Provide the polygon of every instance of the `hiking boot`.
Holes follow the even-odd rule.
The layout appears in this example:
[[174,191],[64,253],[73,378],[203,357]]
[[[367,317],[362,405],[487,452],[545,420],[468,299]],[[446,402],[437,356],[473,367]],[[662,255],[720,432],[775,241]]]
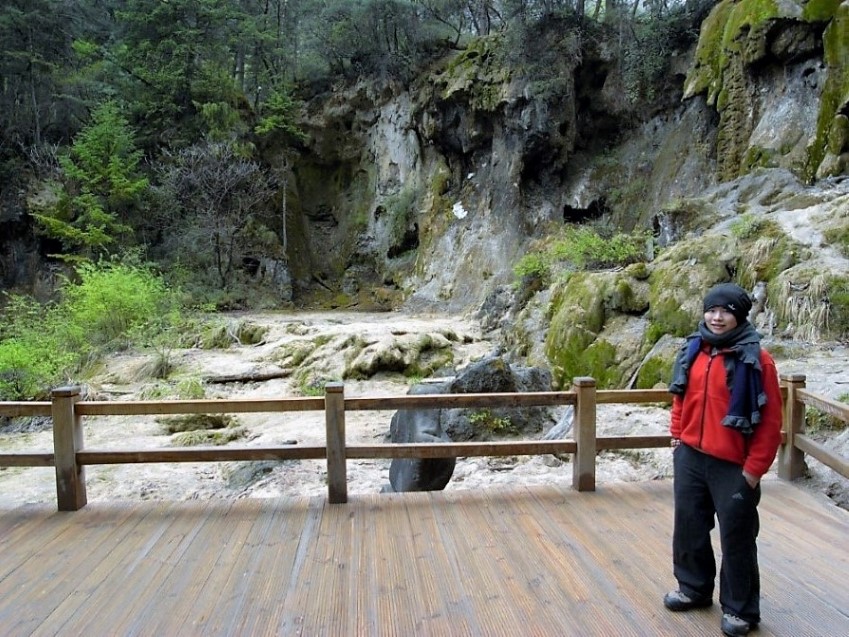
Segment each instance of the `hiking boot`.
[[722,615],[721,625],[721,629],[724,635],[731,637],[741,637],[749,634],[752,627],[750,623],[735,615],[728,613]]
[[712,603],[712,598],[700,598],[692,597],[678,590],[665,594],[663,601],[664,605],[668,610],[677,612],[682,611],[687,611],[692,609],[709,607]]

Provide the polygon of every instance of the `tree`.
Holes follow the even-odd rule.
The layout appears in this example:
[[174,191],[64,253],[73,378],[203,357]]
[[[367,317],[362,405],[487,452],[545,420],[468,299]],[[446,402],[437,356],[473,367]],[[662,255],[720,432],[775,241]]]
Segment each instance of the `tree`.
[[204,142],[184,149],[171,156],[172,164],[163,169],[162,182],[167,194],[179,207],[177,214],[164,219],[171,250],[176,253],[188,251],[193,257],[197,268],[211,267],[221,289],[227,289],[232,282],[235,269],[240,266],[244,257],[250,256],[258,250],[266,251],[277,240],[264,223],[268,203],[274,192],[270,178],[258,163],[239,156],[233,144]]
[[127,0],[116,14],[120,28],[110,54],[122,70],[123,95],[146,130],[157,135],[153,142],[174,145],[196,138],[202,132],[201,119],[196,117],[202,104],[223,102],[237,109],[239,96],[234,84],[230,43],[245,18],[234,3],[227,0]]
[[47,130],[63,116],[56,103],[58,90],[57,84],[71,56],[71,51],[66,28],[71,8],[68,3],[57,0],[5,0],[0,15],[0,113],[0,136],[23,146],[42,144]]
[[141,153],[135,147],[134,133],[115,102],[107,102],[94,111],[91,123],[77,135],[68,155],[59,158],[64,174],[63,189],[55,205],[34,216],[47,236],[59,240],[73,255],[64,257],[89,259],[102,253],[121,235],[129,234],[132,229],[128,222],[131,211],[148,185],[147,179],[138,175]]

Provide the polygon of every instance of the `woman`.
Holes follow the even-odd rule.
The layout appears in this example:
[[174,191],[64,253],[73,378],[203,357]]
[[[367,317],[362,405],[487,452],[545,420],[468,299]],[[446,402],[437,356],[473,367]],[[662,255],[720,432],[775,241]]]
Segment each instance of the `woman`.
[[675,612],[711,606],[716,569],[710,534],[717,517],[722,554],[719,600],[723,611],[721,630],[727,636],[747,635],[760,621],[760,587],[756,540],[759,529],[760,480],[774,461],[781,438],[781,399],[775,363],[767,351],[760,347],[760,337],[747,319],[752,303],[745,289],[726,282],[710,289],[703,300],[704,319],[682,348],[675,363],[670,391],[674,395],[670,429],[674,451],[674,497],[673,570],[679,588],[664,597],[664,607]]

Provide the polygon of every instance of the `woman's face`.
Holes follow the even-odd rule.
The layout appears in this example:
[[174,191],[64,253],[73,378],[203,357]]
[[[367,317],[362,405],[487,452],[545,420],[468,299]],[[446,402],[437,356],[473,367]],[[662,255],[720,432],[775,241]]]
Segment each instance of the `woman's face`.
[[708,309],[704,314],[704,318],[705,324],[710,331],[715,334],[721,335],[730,331],[737,327],[738,323],[736,317],[727,309],[721,306],[715,306]]

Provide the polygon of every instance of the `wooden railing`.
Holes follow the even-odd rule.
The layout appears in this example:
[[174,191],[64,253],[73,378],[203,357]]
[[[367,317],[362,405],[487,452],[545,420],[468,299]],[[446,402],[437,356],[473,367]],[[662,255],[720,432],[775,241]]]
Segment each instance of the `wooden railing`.
[[[572,484],[577,491],[595,491],[597,452],[607,450],[657,448],[670,446],[669,435],[637,436],[596,436],[596,409],[598,404],[668,403],[671,397],[666,390],[597,390],[594,378],[575,378],[571,391],[498,394],[439,394],[346,398],[342,383],[329,383],[322,398],[143,401],[81,401],[78,386],[54,389],[51,402],[0,402],[0,416],[53,416],[54,452],[0,454],[0,466],[55,466],[59,510],[77,510],[87,503],[85,465],[145,463],[326,459],[328,496],[330,503],[347,503],[347,459],[430,458],[555,454],[574,454]],[[288,445],[269,447],[198,447],[159,449],[103,450],[84,447],[82,420],[84,416],[159,415],[210,413],[303,412],[325,411],[326,444],[314,446]],[[520,441],[389,444],[347,444],[345,430],[345,414],[350,411],[376,411],[380,410],[559,406],[574,405],[573,439]],[[804,412],[806,403],[849,422],[849,406],[806,392],[804,375],[784,377],[784,441],[779,454],[778,476],[791,480],[802,475],[805,452],[849,478],[849,462],[804,435]]]
[[778,476],[786,480],[793,480],[803,476],[805,469],[804,455],[807,454],[835,471],[844,477],[849,478],[849,460],[822,445],[805,433],[805,417],[806,405],[837,418],[845,423],[849,423],[849,405],[814,394],[806,389],[806,377],[802,375],[788,375],[781,378],[786,393],[783,420],[783,443],[779,451],[778,464]]

